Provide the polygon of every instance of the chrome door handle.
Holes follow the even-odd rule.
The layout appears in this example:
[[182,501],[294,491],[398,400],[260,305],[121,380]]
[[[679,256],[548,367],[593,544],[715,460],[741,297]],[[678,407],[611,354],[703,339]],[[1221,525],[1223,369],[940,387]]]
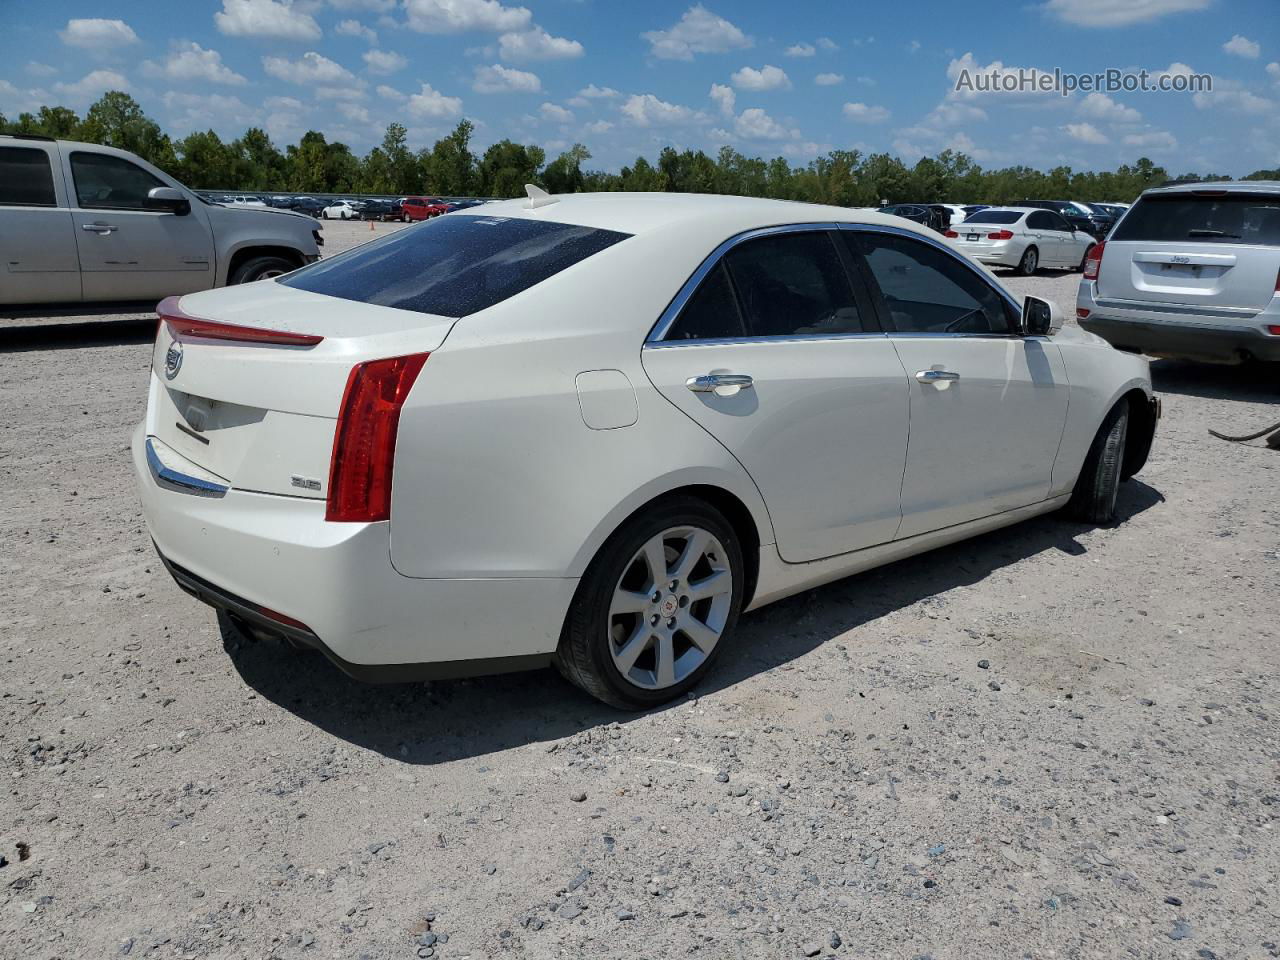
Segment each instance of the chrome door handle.
[[90,232],[95,232],[101,235],[106,235],[115,231],[119,228],[114,225],[101,224],[95,223],[82,224],[82,230]]
[[745,389],[753,387],[753,379],[750,375],[730,374],[709,374],[690,378],[686,381],[686,385],[691,391],[699,393],[713,392],[719,388],[735,387]]
[[939,370],[922,370],[915,373],[915,378],[922,383],[934,383],[946,381],[958,381],[961,376],[957,373]]

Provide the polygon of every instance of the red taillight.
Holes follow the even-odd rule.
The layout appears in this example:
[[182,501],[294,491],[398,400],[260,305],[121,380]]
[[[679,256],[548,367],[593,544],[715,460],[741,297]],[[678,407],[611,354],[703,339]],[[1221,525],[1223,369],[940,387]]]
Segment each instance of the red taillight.
[[1008,230],[999,230],[999,231],[988,233],[987,238],[991,240],[1008,240],[1013,238],[1014,234]]
[[1090,310],[1086,308],[1080,308],[1078,307],[1076,311],[1077,318],[1082,319],[1087,318],[1090,314]]
[[1280,336],[1280,325],[1269,325],[1267,328],[1269,334],[1273,335]]
[[943,233],[945,237],[954,239],[959,237],[958,232],[951,230],[947,230]]
[[274,330],[224,323],[191,316],[178,307],[178,297],[171,296],[162,301],[156,308],[160,323],[167,325],[174,339],[208,339],[276,345],[303,346],[315,346],[324,340],[322,336]]
[[1091,248],[1084,263],[1083,272],[1083,279],[1088,280],[1097,280],[1106,244],[1104,240]]
[[388,520],[390,515],[394,453],[401,408],[429,354],[423,353],[360,363],[353,368],[348,378],[336,428],[327,499],[326,520],[340,522],[368,522]]

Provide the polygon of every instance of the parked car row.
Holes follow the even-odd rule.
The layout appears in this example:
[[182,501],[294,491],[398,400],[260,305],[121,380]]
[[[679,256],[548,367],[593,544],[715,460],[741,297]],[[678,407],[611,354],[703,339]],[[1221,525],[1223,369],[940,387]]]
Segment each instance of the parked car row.
[[[1037,208],[1053,212],[1065,220],[1075,229],[1087,234],[1095,240],[1104,239],[1127,206],[1123,204],[1091,203],[1062,200],[1022,200],[1003,208]],[[943,233],[955,225],[963,222],[978,211],[987,209],[992,205],[984,204],[965,205],[946,203],[900,203],[884,205],[878,208],[879,212],[899,216]]]

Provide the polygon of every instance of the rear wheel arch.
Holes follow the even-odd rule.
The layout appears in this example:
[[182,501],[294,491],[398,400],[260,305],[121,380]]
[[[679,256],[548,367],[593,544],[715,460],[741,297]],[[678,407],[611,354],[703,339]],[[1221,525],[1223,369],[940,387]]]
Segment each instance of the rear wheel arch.
[[250,260],[261,257],[273,257],[285,260],[292,264],[295,269],[304,265],[304,259],[302,253],[295,248],[276,245],[248,245],[234,251],[228,264],[224,282],[229,284],[241,266]]

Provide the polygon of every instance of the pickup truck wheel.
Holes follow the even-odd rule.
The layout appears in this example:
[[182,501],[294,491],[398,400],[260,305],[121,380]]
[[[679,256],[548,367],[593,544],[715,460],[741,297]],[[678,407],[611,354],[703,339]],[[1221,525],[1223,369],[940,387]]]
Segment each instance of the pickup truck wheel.
[[228,284],[235,285],[278,277],[295,269],[297,265],[288,260],[277,256],[261,256],[250,258],[238,266],[229,279]]

